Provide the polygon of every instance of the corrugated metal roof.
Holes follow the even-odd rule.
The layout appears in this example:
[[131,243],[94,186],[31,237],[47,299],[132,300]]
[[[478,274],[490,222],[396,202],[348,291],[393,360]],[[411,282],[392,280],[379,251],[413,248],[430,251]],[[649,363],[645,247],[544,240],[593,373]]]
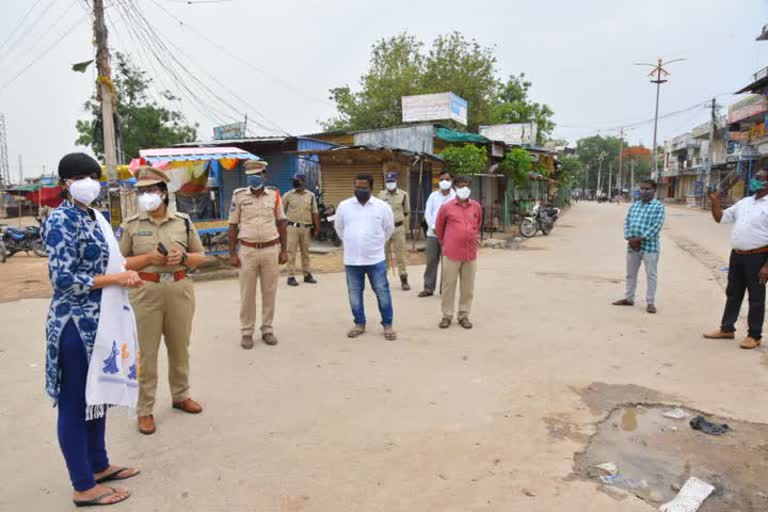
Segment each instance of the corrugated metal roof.
[[353,146],[339,146],[323,150],[317,150],[297,151],[298,154],[314,154],[321,155],[335,153],[358,151],[386,152],[397,153],[407,156],[414,156],[425,157],[435,161],[444,162],[444,161],[440,156],[424,152],[416,152],[403,149],[384,146],[368,145],[357,145]]
[[207,147],[201,148],[197,147],[185,148],[173,147],[175,148],[168,148],[140,150],[140,156],[150,162],[192,161],[205,160],[216,160],[224,158],[249,160],[251,159],[258,160],[262,159],[251,153],[235,147]]

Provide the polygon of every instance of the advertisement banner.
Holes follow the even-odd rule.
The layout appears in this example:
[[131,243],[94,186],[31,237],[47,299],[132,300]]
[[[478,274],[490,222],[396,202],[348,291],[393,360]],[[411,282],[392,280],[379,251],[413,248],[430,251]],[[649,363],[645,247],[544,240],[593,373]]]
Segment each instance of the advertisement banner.
[[244,122],[240,122],[219,126],[213,128],[213,136],[214,140],[229,140],[243,138],[245,137],[246,126]]
[[421,122],[447,120],[449,119],[466,126],[467,122],[467,118],[468,102],[464,99],[451,92],[444,93],[408,96],[401,97],[402,111],[402,120],[407,123],[412,122]]

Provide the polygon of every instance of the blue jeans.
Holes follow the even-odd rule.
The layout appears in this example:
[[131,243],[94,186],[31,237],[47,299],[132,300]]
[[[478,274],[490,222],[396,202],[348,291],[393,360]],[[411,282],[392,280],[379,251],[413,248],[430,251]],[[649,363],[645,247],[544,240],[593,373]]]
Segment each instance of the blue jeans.
[[61,333],[59,363],[61,370],[61,387],[58,408],[58,439],[74,489],[79,492],[86,491],[96,485],[94,474],[105,470],[110,466],[105,447],[105,434],[106,416],[99,419],[85,421],[86,406],[85,392],[88,369],[88,360],[84,346],[74,322],[69,320]]
[[347,282],[349,299],[355,325],[366,325],[366,320],[363,295],[365,287],[365,276],[367,275],[376,296],[383,326],[391,326],[393,319],[393,310],[387,274],[386,260],[373,265],[353,266],[345,265],[346,278]]

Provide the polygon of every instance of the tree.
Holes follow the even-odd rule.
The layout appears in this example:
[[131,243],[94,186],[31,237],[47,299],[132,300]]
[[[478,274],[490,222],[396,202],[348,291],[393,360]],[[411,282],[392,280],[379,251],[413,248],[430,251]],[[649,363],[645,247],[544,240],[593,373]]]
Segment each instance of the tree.
[[[652,169],[652,152],[650,148],[639,145],[626,147],[623,152],[624,164],[625,183],[628,183],[630,189],[638,183],[643,180],[651,177]],[[630,183],[632,172],[632,167],[634,167],[634,183]]]
[[551,120],[552,110],[546,105],[531,102],[527,94],[532,84],[524,79],[524,74],[512,76],[505,85],[498,77],[496,57],[492,48],[481,46],[475,39],[467,40],[459,31],[436,37],[428,51],[423,44],[407,33],[402,33],[388,39],[382,39],[373,45],[369,69],[361,78],[361,89],[356,93],[347,85],[330,90],[330,99],[336,103],[337,114],[322,125],[325,129],[360,130],[402,125],[401,96],[452,91],[469,102],[467,130],[476,131],[480,125],[531,121],[541,123],[539,142],[543,142],[554,126]]
[[528,92],[532,85],[530,81],[525,80],[525,74],[521,72],[519,76],[511,75],[501,91],[500,102],[497,107],[496,118],[502,123],[520,123],[535,122],[537,126],[537,144],[542,144],[549,139],[556,124],[551,120],[555,112],[547,105],[533,102],[529,99]]
[[[197,134],[197,124],[189,125],[182,113],[162,106],[148,97],[148,92],[152,81],[143,70],[134,65],[128,56],[119,52],[115,54],[116,67],[113,81],[118,102],[117,108],[122,154],[128,158],[137,157],[140,148],[167,147],[175,144],[194,141]],[[84,109],[90,113],[90,119],[76,121],[76,128],[79,134],[76,144],[91,147],[98,158],[102,159],[104,150],[100,101],[95,94],[84,104]],[[169,103],[178,99],[169,91],[165,90],[160,93],[164,100]]]
[[573,186],[578,186],[578,177],[582,175],[583,164],[577,157],[570,155],[565,155],[560,160],[560,167],[554,178],[562,185],[570,187]]
[[[596,189],[598,180],[598,170],[600,166],[600,161],[599,156],[603,153],[605,153],[602,163],[602,184],[607,186],[609,169],[612,165],[614,170],[618,169],[618,157],[621,146],[621,142],[619,138],[615,137],[604,137],[598,135],[590,137],[584,138],[577,141],[576,153],[583,166],[582,173],[578,178],[582,186],[588,189]],[[585,183],[584,178],[585,173],[588,181]]]
[[482,173],[486,168],[488,156],[486,150],[471,144],[466,144],[463,146],[450,146],[446,148],[440,153],[440,157],[444,159],[448,170],[455,175],[472,175]]
[[532,158],[529,152],[522,148],[516,148],[506,154],[503,160],[499,164],[499,170],[508,176],[512,179],[516,187],[521,188],[527,187],[529,182],[529,173],[533,166]]

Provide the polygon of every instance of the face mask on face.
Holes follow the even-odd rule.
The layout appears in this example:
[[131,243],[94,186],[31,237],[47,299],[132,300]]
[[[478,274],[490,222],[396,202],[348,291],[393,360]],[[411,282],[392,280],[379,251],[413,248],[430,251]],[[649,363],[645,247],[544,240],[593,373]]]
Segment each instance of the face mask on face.
[[142,211],[151,212],[155,211],[160,207],[163,202],[163,197],[158,193],[146,193],[139,196],[139,206]]
[[247,175],[247,182],[250,188],[257,190],[264,186],[264,180],[261,175],[255,174],[257,175]]
[[298,189],[303,188],[304,184],[303,181],[296,179],[292,181],[294,189]]
[[655,192],[654,190],[640,190],[639,196],[641,200],[646,201],[653,199]]
[[759,180],[753,177],[750,181],[750,189],[753,193],[756,192],[762,191],[766,186],[766,182]]
[[452,184],[450,180],[442,180],[439,182],[439,186],[440,190],[446,191],[450,189]]
[[355,197],[362,203],[367,202],[370,198],[370,194],[371,196],[370,190],[364,189],[356,189],[354,193],[355,193]]
[[387,182],[385,186],[390,192],[394,192],[397,188],[397,183],[395,182]]
[[468,199],[471,193],[471,191],[468,187],[464,186],[465,187],[457,188],[456,193],[459,199],[464,200]]
[[100,183],[96,180],[90,177],[71,182],[69,186],[69,190],[74,200],[84,205],[89,206],[96,200],[100,193],[101,189]]

